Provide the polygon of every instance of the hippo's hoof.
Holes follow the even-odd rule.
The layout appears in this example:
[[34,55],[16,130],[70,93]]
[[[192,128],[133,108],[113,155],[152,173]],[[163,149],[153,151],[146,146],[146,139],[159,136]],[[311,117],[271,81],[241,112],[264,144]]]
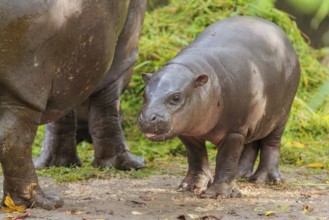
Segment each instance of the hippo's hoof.
[[209,173],[211,172],[198,172],[200,173],[191,174],[187,174],[187,175],[183,180],[179,187],[178,186],[178,191],[191,191],[198,195],[200,195],[205,192],[210,184],[212,183],[213,179],[211,174]]
[[55,167],[61,167],[61,166],[65,167],[80,166],[82,165],[80,160],[77,156],[73,157],[62,157],[58,156],[55,158],[54,158],[50,156],[45,156],[41,155],[33,160],[35,168],[38,169],[42,169],[48,167],[54,166]]
[[249,179],[250,182],[261,183],[267,182],[278,183],[284,182],[283,178],[281,178],[281,175],[279,171],[272,172],[262,171],[256,171],[254,175],[252,175]]
[[238,170],[238,172],[236,178],[238,179],[245,178],[249,179],[253,174],[252,170]]
[[225,183],[215,183],[210,186],[205,193],[200,196],[200,197],[205,198],[222,199],[220,198],[240,198],[242,194],[241,193],[237,187],[236,183],[235,182],[229,183],[231,184],[227,183],[223,182]]
[[34,201],[31,205],[32,207],[36,207],[48,210],[52,210],[63,206],[64,203],[62,199],[58,196],[51,194],[47,194],[41,191],[42,190],[37,190],[39,191],[36,191],[34,197]]
[[92,165],[95,167],[99,167],[103,168],[108,167],[113,167],[120,170],[126,170],[139,169],[144,167],[145,166],[145,162],[144,158],[134,155],[129,151],[125,151],[125,152],[118,154],[115,156],[111,158],[107,159],[95,159]]
[[[14,193],[8,193],[12,198],[14,202],[17,206],[23,205],[27,207],[34,208],[34,207],[48,210],[52,210],[63,206],[64,203],[62,199],[58,196],[50,194],[47,194],[40,190],[34,190],[32,193],[32,197],[27,198],[24,196],[19,195]],[[2,203],[4,206],[4,201]]]

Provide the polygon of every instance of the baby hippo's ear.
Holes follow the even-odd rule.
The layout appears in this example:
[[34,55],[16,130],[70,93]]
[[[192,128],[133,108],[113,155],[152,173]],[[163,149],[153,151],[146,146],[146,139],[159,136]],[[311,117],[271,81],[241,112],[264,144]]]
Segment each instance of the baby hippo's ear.
[[200,74],[202,75],[195,76],[193,80],[193,87],[197,87],[202,86],[208,82],[208,78],[210,78],[206,75],[204,74]]
[[148,84],[149,81],[152,76],[152,74],[150,73],[142,73],[142,78],[145,83]]

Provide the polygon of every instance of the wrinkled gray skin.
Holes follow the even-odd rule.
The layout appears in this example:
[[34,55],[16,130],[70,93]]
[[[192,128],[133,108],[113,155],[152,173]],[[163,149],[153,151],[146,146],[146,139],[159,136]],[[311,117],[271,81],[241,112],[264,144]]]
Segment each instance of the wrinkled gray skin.
[[121,128],[119,112],[120,106],[120,101],[119,97],[122,92],[128,85],[133,72],[133,66],[137,59],[138,55],[138,51],[137,47],[142,27],[146,6],[146,0],[141,1],[132,1],[124,27],[120,34],[111,68],[108,72],[106,76],[91,95],[87,101],[77,109],[70,112],[66,115],[55,122],[50,123],[46,125],[45,137],[40,157],[36,158],[34,162],[36,168],[39,169],[50,166],[80,166],[81,162],[77,154],[76,145],[83,139],[93,142],[95,153],[93,164],[94,167],[114,167],[121,170],[127,170],[139,168],[145,166],[145,162],[143,158],[135,156],[130,153],[127,143]]
[[[63,202],[60,197],[44,193],[39,186],[31,154],[31,146],[35,136],[38,125],[56,120],[66,115],[67,120],[72,120],[72,109],[90,97],[90,120],[92,124],[92,130],[97,140],[104,141],[100,128],[108,126],[101,117],[116,118],[114,111],[103,112],[105,105],[111,107],[112,101],[104,101],[104,95],[109,99],[118,99],[108,95],[107,89],[115,90],[116,86],[122,88],[126,80],[119,80],[119,84],[115,86],[105,86],[113,76],[107,73],[114,71],[112,63],[118,53],[116,47],[126,22],[130,1],[122,0],[100,0],[96,1],[78,0],[55,0],[51,1],[37,0],[6,0],[0,2],[0,137],[0,157],[4,178],[4,198],[8,194],[12,197],[16,205],[24,205],[52,209],[62,206]],[[115,147],[114,151],[118,149],[122,152],[125,147]],[[125,61],[127,70],[131,67],[130,63]],[[96,155],[98,159],[102,152],[101,150]],[[110,155],[110,150],[105,152],[106,156]],[[144,1],[135,1],[144,5]],[[141,21],[138,17],[137,22]],[[102,162],[101,158],[97,161]]]
[[[180,185],[180,189],[193,191],[197,194],[204,194],[208,197],[239,197],[240,193],[236,186],[235,177],[251,176],[252,180],[257,182],[281,180],[278,168],[280,149],[280,141],[299,82],[300,72],[299,61],[293,48],[286,36],[277,26],[263,19],[248,17],[233,17],[213,24],[198,36],[195,41],[183,50],[160,70],[152,75],[144,73],[143,78],[147,85],[144,92],[144,104],[138,117],[139,128],[151,141],[163,141],[178,136],[187,149],[188,159],[188,172]],[[209,141],[218,146],[214,178],[210,171],[205,141]],[[260,150],[260,163],[257,169],[253,174],[253,165]]]

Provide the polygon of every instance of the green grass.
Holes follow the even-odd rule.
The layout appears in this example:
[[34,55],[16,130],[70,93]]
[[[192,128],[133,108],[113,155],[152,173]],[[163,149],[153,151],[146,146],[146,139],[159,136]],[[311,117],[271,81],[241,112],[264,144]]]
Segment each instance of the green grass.
[[[150,142],[137,130],[136,118],[142,103],[142,96],[144,85],[141,79],[141,72],[155,72],[187,45],[203,30],[210,24],[225,18],[238,15],[258,16],[274,22],[284,30],[295,48],[300,59],[302,71],[300,85],[284,135],[282,142],[281,164],[306,165],[312,163],[324,163],[326,169],[329,169],[329,97],[320,94],[329,75],[329,70],[319,63],[316,58],[320,55],[319,51],[312,49],[305,41],[292,18],[285,13],[274,8],[271,0],[172,0],[169,5],[147,13],[145,18],[142,36],[139,44],[140,54],[129,89],[122,96],[122,107],[124,114],[124,122],[123,127],[129,144],[133,153],[143,156],[147,159],[148,166],[143,170],[126,174],[112,169],[106,169],[102,170],[91,168],[90,164],[93,157],[92,146],[87,144],[79,146],[79,153],[84,164],[83,168],[53,168],[42,170],[39,174],[52,176],[61,181],[67,180],[71,181],[92,178],[106,178],[117,174],[135,177],[146,175],[152,175],[164,171],[158,170],[158,164],[167,164],[167,168],[175,161],[186,163],[184,146],[176,139],[159,143]],[[33,152],[36,156],[40,151],[42,133],[40,129]],[[209,144],[210,157],[213,161],[216,152],[215,148]]]

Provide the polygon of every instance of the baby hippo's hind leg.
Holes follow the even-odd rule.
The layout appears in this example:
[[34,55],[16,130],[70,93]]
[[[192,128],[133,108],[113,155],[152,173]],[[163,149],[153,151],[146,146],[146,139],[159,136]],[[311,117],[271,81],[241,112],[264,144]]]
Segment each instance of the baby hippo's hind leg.
[[260,162],[255,174],[251,176],[250,181],[255,182],[263,182],[268,181],[277,183],[283,181],[280,173],[278,168],[280,155],[281,139],[284,130],[285,124],[284,124],[276,129],[266,137],[260,140]]
[[244,148],[241,156],[239,160],[238,170],[237,174],[237,178],[250,178],[253,174],[254,165],[260,149],[260,145],[259,141],[255,141],[244,145]]

